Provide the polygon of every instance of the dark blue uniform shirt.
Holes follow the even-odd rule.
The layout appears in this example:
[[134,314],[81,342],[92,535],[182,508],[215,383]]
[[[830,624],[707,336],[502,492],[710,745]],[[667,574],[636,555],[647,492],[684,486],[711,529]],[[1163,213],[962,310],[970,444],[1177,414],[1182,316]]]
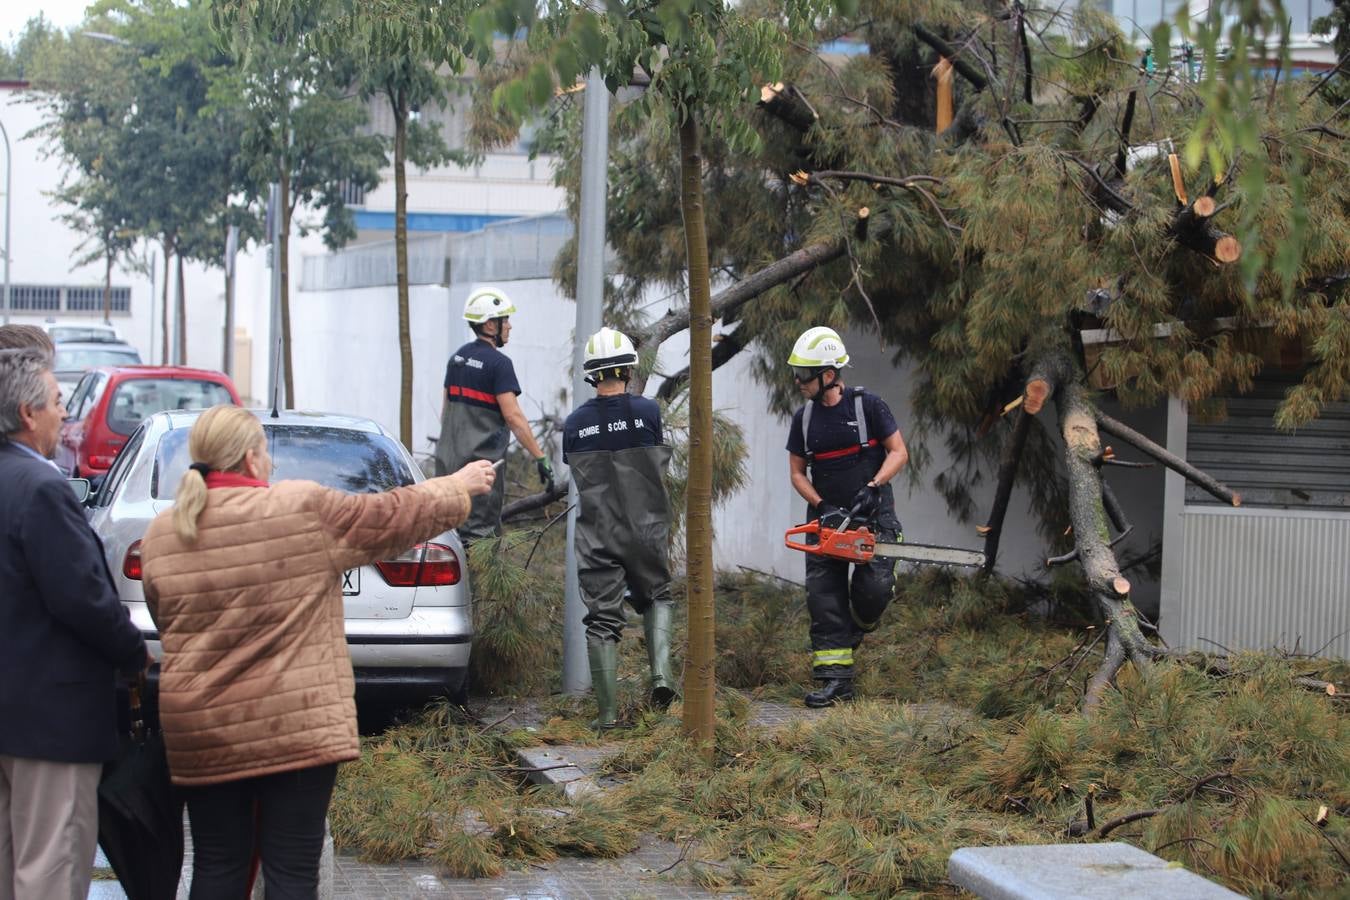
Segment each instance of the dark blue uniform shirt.
[[484,341],[476,339],[458,349],[448,362],[444,383],[447,402],[460,402],[494,410],[498,409],[497,395],[508,392],[519,395],[521,391],[511,360],[495,347]]
[[568,416],[564,424],[563,453],[566,461],[568,454],[600,450],[613,451],[663,444],[661,417],[658,404],[649,398],[622,394],[613,396],[595,397],[581,405]]
[[[886,455],[882,443],[899,429],[887,404],[878,396],[862,388],[845,388],[842,401],[830,407],[815,401],[810,424],[809,445],[803,441],[802,429],[803,409],[798,409],[793,418],[786,446],[787,452],[807,458],[809,452],[815,455],[811,462],[812,473],[819,474],[845,471],[864,459],[875,468]],[[859,451],[859,430],[856,418],[855,392],[861,392],[870,446]]]

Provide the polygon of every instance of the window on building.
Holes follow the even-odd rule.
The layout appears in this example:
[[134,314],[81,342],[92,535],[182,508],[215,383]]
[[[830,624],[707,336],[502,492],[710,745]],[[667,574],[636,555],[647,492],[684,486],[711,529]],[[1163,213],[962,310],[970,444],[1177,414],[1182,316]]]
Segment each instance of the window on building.
[[14,310],[41,312],[54,311],[60,311],[60,298],[61,288],[57,286],[29,285],[11,285],[11,305]]

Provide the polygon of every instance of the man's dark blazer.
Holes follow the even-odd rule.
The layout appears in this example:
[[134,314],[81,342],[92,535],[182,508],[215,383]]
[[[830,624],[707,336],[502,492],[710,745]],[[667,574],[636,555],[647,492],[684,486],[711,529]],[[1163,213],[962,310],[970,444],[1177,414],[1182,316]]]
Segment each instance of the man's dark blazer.
[[17,446],[0,438],[0,755],[64,762],[94,763],[112,758],[118,749],[115,670],[138,671],[146,652],[143,638],[120,602],[100,544],[65,478],[54,467]]

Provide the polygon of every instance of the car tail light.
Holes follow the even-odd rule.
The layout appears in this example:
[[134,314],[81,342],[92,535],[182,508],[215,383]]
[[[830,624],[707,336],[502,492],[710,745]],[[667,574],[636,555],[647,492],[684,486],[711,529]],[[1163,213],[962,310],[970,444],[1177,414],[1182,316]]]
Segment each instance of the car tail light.
[[122,569],[123,575],[130,580],[142,580],[141,540],[137,540],[130,545],[123,560]]
[[96,469],[106,469],[110,468],[121,448],[125,443],[125,439],[112,439],[101,442],[97,452],[90,452],[88,459],[89,467]]
[[376,562],[375,566],[388,584],[397,587],[434,586],[447,586],[457,584],[461,578],[461,568],[459,559],[454,550],[447,546],[435,543],[421,543],[395,558]]

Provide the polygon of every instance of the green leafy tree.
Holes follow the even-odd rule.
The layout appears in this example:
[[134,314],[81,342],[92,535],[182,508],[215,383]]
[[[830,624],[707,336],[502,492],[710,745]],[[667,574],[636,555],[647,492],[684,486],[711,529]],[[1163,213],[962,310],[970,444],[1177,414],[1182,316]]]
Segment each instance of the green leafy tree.
[[34,65],[46,45],[54,38],[59,38],[59,32],[40,12],[38,16],[28,19],[24,28],[14,40],[12,46],[0,46],[0,78],[18,80],[30,79],[34,73]]
[[[598,65],[610,90],[633,83],[638,72],[645,89],[627,113],[678,139],[666,152],[679,161],[679,179],[668,196],[678,197],[689,305],[690,345],[688,466],[685,521],[689,635],[684,692],[684,730],[710,757],[714,733],[715,648],[711,511],[713,495],[712,324],[704,139],[709,130],[737,149],[750,150],[758,145],[757,136],[740,112],[744,95],[767,78],[777,77],[786,36],[802,35],[820,10],[807,3],[790,5],[770,17],[750,15],[720,0],[663,0],[635,3],[611,0],[603,20],[588,12],[565,13],[545,22],[530,42],[535,57],[521,76],[497,87],[497,101],[517,115],[549,100],[557,79],[567,86],[593,65]],[[473,23],[481,45],[486,43],[491,32],[514,33],[524,14],[504,5],[480,11]]]
[[407,163],[427,168],[453,158],[438,131],[418,122],[415,113],[434,104],[444,108],[454,87],[453,75],[463,70],[467,7],[462,3],[322,7],[306,16],[315,5],[293,2],[277,5],[238,0],[216,3],[220,25],[242,35],[249,46],[256,46],[262,35],[276,36],[302,31],[316,54],[350,60],[350,67],[344,70],[364,100],[378,98],[389,105],[395,127],[390,146],[395,186],[395,246],[399,345],[401,366],[399,413],[400,437],[406,446],[412,447],[413,361],[412,357],[407,249]]
[[321,222],[302,224],[301,233],[317,227],[329,248],[340,247],[355,236],[354,220],[344,198],[350,190],[372,190],[378,183],[378,170],[383,159],[382,138],[366,132],[367,112],[352,90],[360,75],[354,57],[337,46],[322,45],[318,30],[325,20],[323,4],[300,4],[276,8],[265,29],[253,27],[259,6],[246,0],[208,0],[213,24],[231,48],[236,65],[211,85],[210,98],[218,108],[232,110],[242,118],[241,165],[247,181],[259,192],[270,181],[279,187],[280,238],[273,250],[273,264],[280,268],[281,342],[284,365],[285,406],[295,406],[289,290],[289,234],[296,209],[303,207],[321,211]]
[[[1171,393],[1198,409],[1250,384],[1265,344],[1280,340],[1301,344],[1311,365],[1277,412],[1276,424],[1291,429],[1346,394],[1350,365],[1344,248],[1350,240],[1350,198],[1342,110],[1308,82],[1291,82],[1284,13],[1278,4],[1231,0],[1156,31],[1159,65],[1147,68],[1111,18],[1090,5],[1071,10],[1015,3],[992,18],[983,3],[864,4],[817,21],[812,36],[792,39],[780,74],[765,66],[758,91],[728,91],[729,110],[751,134],[718,130],[702,141],[708,243],[728,283],[705,310],[690,277],[690,303],[638,330],[648,348],[691,326],[691,369],[665,381],[661,393],[699,392],[709,313],[723,324],[714,364],[751,351],[773,408],[786,413],[795,401],[781,363],[794,337],[808,325],[825,324],[872,331],[886,354],[915,368],[913,454],[921,464],[932,441],[944,442],[957,462],[935,478],[956,513],[972,518],[985,471],[998,471],[995,511],[988,521],[987,556],[995,560],[1003,510],[1014,478],[1024,478],[1062,562],[1080,564],[1107,633],[1105,661],[1091,680],[1090,705],[1127,660],[1143,671],[1166,653],[1145,640],[1111,541],[1129,526],[1101,476],[1101,430],[1158,451],[1099,412],[1090,383],[1109,384],[1126,404],[1151,404]],[[651,90],[614,119],[607,231],[625,278],[608,295],[620,317],[653,285],[682,291],[694,257],[678,248],[694,214],[675,200],[691,182],[671,156],[689,147],[687,95]],[[944,59],[954,68],[953,121],[939,133],[936,69]],[[1077,339],[1086,327],[1109,327],[1122,338],[1090,365]],[[579,182],[576,132],[564,132],[564,181],[574,204]],[[764,0],[743,8],[749,19],[777,23],[791,15],[793,5]],[[683,84],[699,83],[674,51],[646,60]],[[1233,503],[1233,492],[1163,453],[1166,463]],[[631,57],[615,53],[610,77],[625,82]],[[1037,415],[1050,403],[1060,409],[1057,435]],[[606,46],[632,47],[618,26]],[[1283,77],[1250,61],[1273,57]],[[836,53],[840,37],[860,53]]]

